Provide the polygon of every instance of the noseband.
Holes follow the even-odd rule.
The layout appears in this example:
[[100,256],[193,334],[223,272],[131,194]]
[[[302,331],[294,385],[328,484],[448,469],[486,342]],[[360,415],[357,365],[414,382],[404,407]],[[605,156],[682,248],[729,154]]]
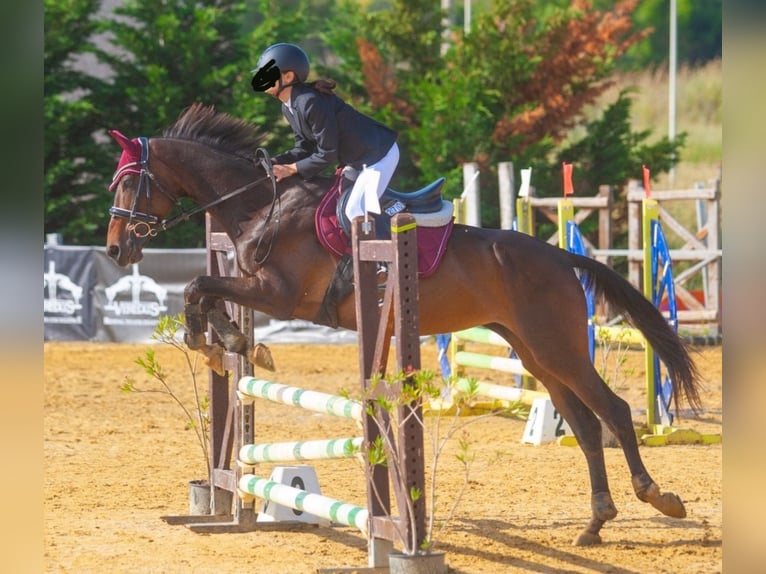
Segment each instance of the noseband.
[[109,208],[109,214],[113,217],[128,219],[127,229],[139,239],[156,236],[160,230],[164,231],[171,228],[194,215],[254,187],[265,179],[270,179],[272,183],[273,196],[271,208],[268,215],[267,220],[273,218],[275,205],[277,201],[276,179],[273,173],[270,158],[267,151],[261,148],[256,149],[256,156],[264,169],[267,175],[221,196],[203,206],[198,206],[189,210],[184,210],[172,218],[164,219],[152,214],[138,211],[136,207],[141,193],[145,192],[148,204],[151,204],[152,182],[156,184],[158,190],[170,200],[174,206],[178,204],[178,198],[166,191],[149,168],[149,146],[147,137],[138,137],[141,147],[141,158],[139,162],[132,162],[125,165],[115,173],[109,189],[113,189],[123,177],[131,173],[139,176],[138,188],[130,210],[115,206]]

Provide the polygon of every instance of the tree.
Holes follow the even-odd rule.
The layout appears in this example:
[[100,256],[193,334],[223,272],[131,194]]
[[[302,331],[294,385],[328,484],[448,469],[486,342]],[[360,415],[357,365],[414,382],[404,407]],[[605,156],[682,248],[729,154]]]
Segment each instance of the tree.
[[94,17],[100,5],[100,0],[45,0],[44,7],[45,36],[44,47],[44,113],[45,125],[44,148],[44,192],[45,206],[44,233],[60,233],[69,244],[90,244],[103,242],[109,198],[107,187],[114,165],[106,149],[98,145],[95,132],[105,118],[93,101],[105,88],[104,81],[85,72],[77,58],[93,52],[91,40],[98,27]]
[[[630,179],[640,180],[643,165],[649,167],[653,175],[667,172],[680,157],[681,149],[686,141],[686,133],[679,133],[672,141],[665,135],[654,143],[649,143],[650,131],[632,132],[630,122],[632,102],[629,91],[622,91],[615,102],[608,106],[601,115],[585,125],[585,135],[557,150],[554,161],[534,168],[534,181],[540,196],[559,196],[563,194],[562,166],[564,162],[573,164],[573,188],[583,195],[594,195],[600,185],[608,185],[618,191],[625,190]],[[612,214],[614,221],[614,246],[627,247],[627,202],[624,196],[618,194],[614,199],[614,208]],[[597,221],[585,220],[580,226],[581,232],[595,242],[598,229]],[[554,228],[543,230],[544,223],[541,227],[541,235],[556,233]]]
[[[261,51],[272,42],[291,41],[305,45],[313,59],[321,59],[324,49],[317,35],[320,19],[332,17],[333,0],[321,3],[304,0],[170,0],[159,3],[148,0],[125,0],[110,13],[97,19],[100,0],[46,0],[46,73],[45,96],[46,138],[46,232],[61,232],[67,243],[102,244],[105,234],[111,197],[107,189],[121,150],[106,134],[106,129],[118,129],[130,137],[157,135],[194,102],[203,102],[259,125],[267,136],[264,143],[272,150],[291,145],[289,127],[281,116],[278,103],[266,96],[253,93],[250,84],[252,70]],[[160,234],[154,242],[158,246],[191,247],[204,245],[204,215],[198,215],[170,234]],[[97,63],[109,71],[103,78],[81,71],[71,63],[83,53],[95,55]]]
[[[403,147],[408,148],[425,180],[457,170],[462,162],[477,161],[485,170],[500,161],[546,157],[581,118],[581,111],[609,86],[609,74],[626,49],[644,37],[645,33],[634,31],[630,17],[637,0],[622,0],[609,12],[593,10],[589,2],[579,1],[541,5],[533,0],[496,0],[490,12],[478,15],[469,35],[455,32],[453,42],[442,60],[416,74],[399,73],[415,68],[406,62],[392,62],[377,75],[369,74],[365,77],[367,90],[379,109],[392,109],[400,119]],[[382,48],[364,46],[362,64],[368,64],[388,53],[395,53],[381,37]],[[461,190],[459,178],[453,178],[447,193],[454,198]],[[431,31],[422,31],[426,38],[431,38]],[[433,23],[427,19],[423,24],[429,28]]]
[[[241,27],[244,3],[232,0],[167,0],[161,3],[150,0],[126,0],[101,22],[101,30],[111,38],[111,46],[98,51],[99,57],[113,72],[113,76],[99,103],[110,124],[101,128],[118,129],[129,137],[156,135],[175,121],[183,110],[195,102],[216,106],[221,111],[231,111],[235,86],[241,79],[246,52],[242,40]],[[204,247],[204,216],[200,214],[171,234],[159,234],[154,243],[158,246]],[[116,164],[119,150],[111,140],[108,145],[113,152],[112,169]]]
[[[677,0],[676,6],[678,62],[693,65],[699,65],[721,57],[722,53],[722,0]],[[668,61],[669,51],[670,12],[668,0],[643,0],[635,13],[636,23],[641,26],[653,28],[653,33],[629,51],[621,66],[632,69],[639,69],[651,66],[658,66]]]
[[[56,136],[54,121],[61,121],[58,156],[73,163],[46,161],[46,175],[66,174],[69,178],[49,203],[45,224],[86,227],[99,244],[103,239],[109,195],[104,191],[120,151],[104,134],[105,128],[115,128],[132,137],[156,135],[194,101],[209,104],[259,125],[266,135],[264,145],[275,153],[292,145],[292,135],[281,115],[278,102],[250,89],[251,72],[264,48],[277,41],[299,43],[311,57],[312,75],[336,78],[339,94],[353,105],[398,130],[402,156],[393,185],[402,189],[415,187],[443,175],[448,176],[447,197],[454,197],[462,191],[461,163],[475,160],[489,176],[481,186],[492,188],[496,163],[511,160],[519,166],[534,165],[536,173],[551,163],[571,128],[582,125],[584,108],[609,86],[610,76],[623,54],[650,32],[634,28],[633,16],[638,0],[598,1],[599,10],[588,0],[495,0],[486,11],[477,10],[469,35],[459,28],[448,30],[451,42],[446,54],[440,57],[443,13],[434,0],[363,2],[351,0],[205,0],[168,0],[159,4],[150,0],[127,0],[97,28],[111,41],[109,49],[87,45],[70,48],[75,51],[93,51],[113,72],[107,81],[81,77],[71,83],[79,88],[64,114],[52,109],[67,88],[61,83],[46,89],[46,115]],[[45,1],[79,15],[68,20],[60,15],[52,32],[86,41],[93,29],[84,7],[96,8],[98,0]],[[202,246],[202,215],[172,234],[161,234],[155,242],[160,246]],[[90,197],[100,209],[85,213],[72,198]],[[491,199],[483,205],[485,223],[492,224],[498,219]],[[84,147],[75,154],[60,143],[76,135]],[[89,183],[88,193],[66,194],[67,189]],[[70,214],[76,208],[83,213],[79,220]],[[73,33],[59,28],[68,21]]]

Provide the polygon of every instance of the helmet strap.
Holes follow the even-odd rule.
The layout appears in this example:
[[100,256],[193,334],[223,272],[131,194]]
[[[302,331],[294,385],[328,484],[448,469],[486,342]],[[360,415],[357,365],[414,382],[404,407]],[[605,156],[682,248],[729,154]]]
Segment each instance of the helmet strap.
[[279,97],[283,90],[294,85],[301,83],[293,71],[293,75],[295,79],[290,82],[284,84],[282,83],[281,74],[278,82],[278,88],[276,93]]
[[279,82],[279,87],[277,91],[277,95],[281,94],[282,91],[287,88],[295,85],[301,83],[301,82],[297,80],[290,82],[286,84],[282,84],[281,79]]

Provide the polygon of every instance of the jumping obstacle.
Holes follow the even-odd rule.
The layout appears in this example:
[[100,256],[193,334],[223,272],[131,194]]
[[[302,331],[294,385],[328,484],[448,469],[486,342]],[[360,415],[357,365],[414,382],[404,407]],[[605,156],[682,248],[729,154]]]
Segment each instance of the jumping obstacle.
[[363,445],[363,437],[349,437],[342,438],[272,443],[263,444],[245,445],[240,449],[239,456],[240,463],[251,465],[268,462],[288,462],[324,459],[347,458],[353,456],[360,451]]
[[[368,538],[368,565],[373,568],[386,566],[395,541],[415,539],[420,544],[425,538],[425,505],[420,501],[408,506],[406,498],[413,488],[424,490],[424,466],[422,458],[422,428],[403,428],[394,446],[403,454],[397,457],[403,464],[408,483],[402,486],[389,479],[389,470],[381,465],[365,465],[367,493],[365,506],[345,502],[258,476],[255,471],[257,464],[333,458],[350,458],[363,451],[365,444],[373,444],[380,435],[367,404],[351,399],[269,381],[252,376],[246,376],[239,379],[236,387],[245,418],[257,400],[264,400],[363,423],[364,437],[359,437],[242,445],[239,451],[238,495],[243,504],[252,506],[260,499],[334,523],[355,527]],[[418,369],[420,364],[417,316],[417,275],[415,262],[417,257],[414,221],[410,215],[401,214],[393,217],[392,240],[375,240],[374,222],[354,221],[353,232],[357,322],[359,335],[361,382],[364,397],[370,395],[371,380],[384,374],[392,335],[396,337],[397,367]],[[380,309],[378,304],[377,262],[389,262],[388,278]],[[391,517],[391,489],[396,499],[402,518]]]
[[[367,537],[369,533],[369,513],[365,508],[254,475],[255,465],[267,462],[286,462],[324,459],[349,458],[359,452],[363,445],[362,437],[263,444],[243,445],[240,450],[238,463],[242,472],[238,484],[241,498],[247,499],[261,499],[339,524],[356,527]],[[239,399],[243,405],[248,405],[258,399],[262,399],[328,415],[350,419],[361,422],[363,418],[363,406],[360,402],[333,395],[280,384],[253,377],[243,377],[238,384]]]
[[[184,515],[162,516],[163,520],[169,524],[184,525],[194,532],[203,533],[248,532],[256,528],[256,515],[251,504],[244,503],[238,495],[238,469],[233,461],[235,445],[253,443],[253,409],[240,409],[237,400],[235,383],[242,377],[253,374],[253,366],[239,354],[224,351],[222,360],[225,373],[220,374],[211,369],[209,373],[208,397],[209,445],[211,515]],[[206,218],[207,275],[219,277],[239,277],[241,273],[237,264],[233,244],[221,227],[207,213]],[[254,315],[253,310],[225,301],[226,314],[236,321],[251,347],[254,343]],[[212,327],[208,331],[208,339],[211,345],[221,341]]]
[[[360,402],[329,394],[292,387],[251,377],[245,377],[239,380],[238,388],[240,401],[244,404],[251,404],[254,399],[258,398],[295,406],[307,410],[355,420],[361,423],[363,406]],[[238,460],[241,465],[253,465],[266,462],[288,462],[324,459],[347,458],[355,455],[363,446],[363,437],[346,437],[342,438],[242,445]]]
[[[368,565],[372,568],[386,567],[395,542],[413,539],[418,546],[425,540],[425,501],[420,500],[408,505],[409,492],[425,489],[422,428],[417,423],[421,405],[407,405],[417,416],[400,428],[395,443],[406,484],[389,481],[389,470],[381,465],[365,465],[366,502],[364,506],[351,504],[257,476],[254,472],[256,464],[352,457],[379,438],[379,431],[366,404],[341,397],[267,381],[254,377],[252,365],[238,354],[223,352],[224,376],[210,370],[209,405],[212,515],[163,516],[168,524],[182,524],[197,533],[249,532],[265,527],[255,510],[255,500],[262,499],[329,521],[357,528],[368,539]],[[398,214],[392,218],[391,240],[375,240],[374,221],[355,220],[352,225],[355,297],[359,346],[360,379],[363,396],[370,396],[372,383],[385,374],[392,336],[396,338],[396,362],[398,373],[409,367],[415,371],[420,368],[418,310],[416,225],[410,214]],[[257,399],[281,402],[303,409],[347,418],[362,423],[363,436],[356,437],[255,444],[255,403]],[[239,276],[232,242],[207,215],[208,274],[215,276]],[[239,325],[252,346],[253,342],[253,311],[226,302],[226,311]],[[388,279],[380,306],[377,267],[380,262],[388,262]],[[400,517],[391,516],[391,494],[395,498]],[[212,328],[207,334],[212,344],[219,340]],[[238,460],[233,464],[235,445],[238,445]]]
[[[414,218],[408,214],[397,214],[391,220],[392,241],[375,240],[375,222],[355,219],[352,232],[355,296],[361,380],[363,396],[371,397],[376,380],[385,374],[392,335],[396,338],[396,372],[417,372],[421,366],[420,354],[416,227]],[[422,404],[413,404],[397,406],[395,417],[405,423],[398,427],[395,444],[402,480],[396,480],[395,466],[367,465],[367,507],[370,514],[369,565],[373,567],[386,565],[395,540],[400,537],[414,542],[416,548],[422,546],[426,536],[426,511],[424,497],[412,501],[410,492],[425,492],[425,466],[423,458],[423,428],[418,422],[422,416]],[[374,408],[366,409],[363,423],[365,444],[375,444],[380,438],[380,428],[373,418]],[[380,261],[390,262],[385,290],[380,306],[376,263]],[[389,483],[389,475],[400,517],[392,519]],[[397,385],[411,384],[411,380],[406,378]],[[369,397],[366,404],[372,408],[375,402]],[[393,384],[390,392],[401,392]]]
[[243,396],[264,398],[272,401],[292,405],[308,410],[361,421],[362,417],[362,404],[342,397],[280,384],[253,377],[246,377],[239,380],[238,389]]
[[317,517],[326,519],[334,523],[355,527],[361,531],[366,537],[369,533],[369,514],[366,508],[339,501],[332,498],[313,493],[249,474],[245,474],[240,478],[239,487],[241,492],[250,495],[254,498],[261,498]]

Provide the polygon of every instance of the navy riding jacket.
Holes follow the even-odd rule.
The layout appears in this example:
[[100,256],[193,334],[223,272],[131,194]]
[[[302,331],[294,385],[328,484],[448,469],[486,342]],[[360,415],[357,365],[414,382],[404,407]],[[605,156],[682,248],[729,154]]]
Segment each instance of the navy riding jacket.
[[324,94],[305,84],[297,84],[292,87],[290,106],[283,104],[282,111],[293,130],[295,139],[295,147],[274,157],[274,163],[280,164],[295,163],[299,174],[306,179],[312,178],[328,166],[336,167],[349,165],[357,169],[362,169],[364,165],[372,165],[385,156],[397,138],[397,133],[383,124],[356,110],[335,94]]

